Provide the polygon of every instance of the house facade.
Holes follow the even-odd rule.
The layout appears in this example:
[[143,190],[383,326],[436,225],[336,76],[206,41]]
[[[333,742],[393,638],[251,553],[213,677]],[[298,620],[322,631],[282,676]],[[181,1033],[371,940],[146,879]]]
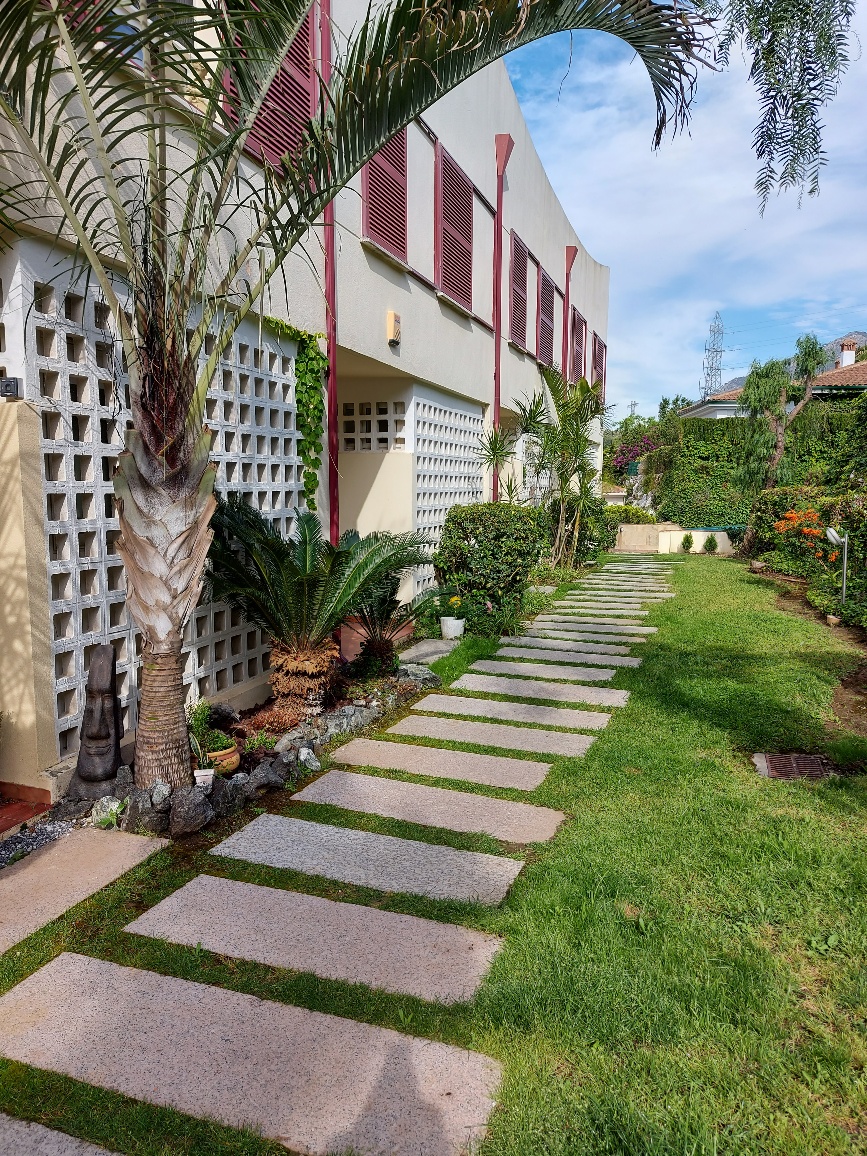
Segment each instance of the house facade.
[[[261,312],[326,337],[328,360],[326,445],[316,506],[331,532],[423,529],[435,543],[450,505],[490,499],[493,479],[484,475],[475,451],[483,429],[513,420],[515,401],[539,389],[539,363],[558,363],[572,376],[606,382],[608,270],[587,253],[559,203],[536,153],[504,65],[494,64],[445,97],[390,143],[344,191],[269,288]],[[17,237],[0,256],[0,377],[18,382],[17,395],[0,403],[0,458],[4,498],[0,515],[1,636],[5,660],[0,682],[0,795],[48,803],[76,755],[90,652],[107,641],[116,648],[124,726],[129,735],[136,726],[139,637],[126,609],[111,477],[131,415],[119,348],[94,288],[72,277],[70,263],[48,237],[34,232]],[[288,531],[303,490],[294,387],[295,346],[256,318],[243,322],[214,379],[206,410],[220,490],[238,490]],[[226,606],[202,604],[187,629],[184,676],[189,702],[205,695],[245,706],[267,697],[268,641]],[[310,83],[332,49],[328,8],[312,11],[306,43]],[[261,137],[268,141],[303,114],[277,96],[263,114],[276,116]],[[332,27],[349,27],[364,16],[361,5],[336,4]],[[421,572],[406,591],[409,595],[431,579]]]

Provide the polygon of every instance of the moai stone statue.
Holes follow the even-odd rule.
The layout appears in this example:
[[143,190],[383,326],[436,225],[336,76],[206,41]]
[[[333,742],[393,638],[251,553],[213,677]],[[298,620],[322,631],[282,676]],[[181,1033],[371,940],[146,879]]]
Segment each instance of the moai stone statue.
[[116,652],[110,644],[96,646],[90,661],[86,690],[86,704],[80,732],[80,745],[76,769],[67,792],[69,798],[96,799],[113,794],[118,769],[121,764],[120,741],[122,734],[120,706],[116,691]]

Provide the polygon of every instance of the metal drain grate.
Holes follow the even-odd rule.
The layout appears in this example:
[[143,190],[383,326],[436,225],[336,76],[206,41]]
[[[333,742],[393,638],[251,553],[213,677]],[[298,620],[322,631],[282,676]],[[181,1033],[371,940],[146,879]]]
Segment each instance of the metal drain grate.
[[813,780],[826,778],[832,773],[830,763],[821,756],[805,754],[753,754],[752,759],[759,774],[770,778],[790,780],[799,779]]

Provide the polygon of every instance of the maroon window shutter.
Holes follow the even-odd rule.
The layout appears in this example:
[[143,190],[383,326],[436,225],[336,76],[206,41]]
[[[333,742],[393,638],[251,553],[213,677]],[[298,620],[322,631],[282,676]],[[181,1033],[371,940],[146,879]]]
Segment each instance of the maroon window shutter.
[[573,305],[571,311],[571,359],[570,378],[574,383],[585,376],[587,324],[585,319]]
[[607,348],[605,343],[594,331],[593,338],[592,371],[593,377],[592,384],[601,383],[601,390],[603,401],[605,396],[606,370]]
[[407,261],[407,132],[404,128],[382,148],[363,170],[362,177],[364,235],[403,261]]
[[442,147],[437,145],[437,155],[435,201],[436,228],[435,233],[435,280],[437,287],[450,298],[468,310],[472,310],[473,222],[474,187],[458,165]]
[[[294,153],[299,149],[304,127],[314,114],[313,12],[312,8],[293,42],[285,61],[272,82],[258,115],[247,138],[246,150],[255,156],[277,167],[284,155]],[[226,87],[230,111],[235,88],[228,77]]]
[[554,325],[555,303],[555,286],[553,280],[540,266],[538,284],[537,334],[536,353],[537,360],[544,365],[552,365],[554,356]]
[[513,230],[511,236],[510,281],[510,339],[514,345],[526,350],[527,340],[527,292],[528,270],[528,249]]

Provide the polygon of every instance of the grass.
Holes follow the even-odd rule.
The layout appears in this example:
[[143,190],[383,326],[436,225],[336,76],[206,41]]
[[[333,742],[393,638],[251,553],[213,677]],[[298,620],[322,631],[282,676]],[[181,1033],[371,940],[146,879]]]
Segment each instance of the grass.
[[[733,561],[692,557],[672,575],[679,596],[654,608],[645,622],[660,628],[641,645],[642,667],[618,670],[614,683],[632,694],[582,760],[559,759],[538,792],[485,792],[565,809],[571,818],[549,844],[514,851],[482,836],[457,835],[329,808],[291,805],[284,794],[261,800],[271,810],[464,847],[522,854],[528,862],[505,904],[495,909],[376,892],[211,856],[207,849],[250,815],[166,851],[0,957],[0,990],[6,990],[62,950],[74,950],[214,985],[286,1001],[477,1049],[501,1060],[506,1076],[483,1156],[702,1156],[713,1153],[829,1156],[867,1151],[867,911],[866,781],[856,777],[806,784],[767,781],[755,775],[748,754],[768,750],[824,750],[846,739],[829,726],[832,691],[860,654],[818,621],[778,611],[774,586]],[[123,925],[201,871],[459,923],[504,935],[505,945],[474,1003],[447,1008],[129,935]],[[138,1103],[55,1075],[0,1061],[0,1109],[47,1123],[124,1153],[263,1156],[286,1151],[257,1137]],[[448,682],[497,648],[497,641],[469,639],[435,666]]]

